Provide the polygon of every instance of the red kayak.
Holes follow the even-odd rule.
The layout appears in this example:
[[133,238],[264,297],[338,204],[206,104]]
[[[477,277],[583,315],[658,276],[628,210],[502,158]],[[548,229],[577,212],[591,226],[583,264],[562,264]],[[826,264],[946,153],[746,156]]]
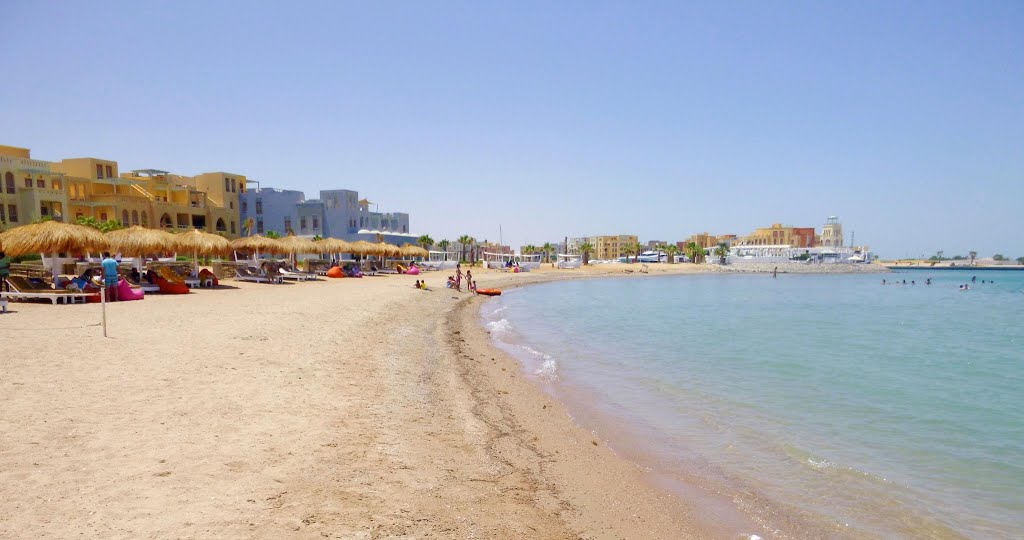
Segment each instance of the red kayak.
[[476,293],[478,294],[490,296],[497,296],[502,294],[502,291],[499,289],[476,289]]

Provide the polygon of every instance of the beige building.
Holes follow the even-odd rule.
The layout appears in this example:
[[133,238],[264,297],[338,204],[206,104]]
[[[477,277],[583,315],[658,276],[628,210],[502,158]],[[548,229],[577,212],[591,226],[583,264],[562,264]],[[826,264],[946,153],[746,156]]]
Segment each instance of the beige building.
[[758,228],[750,235],[739,238],[737,244],[741,246],[769,246],[814,247],[818,245],[819,241],[815,234],[814,228],[794,227],[776,223],[768,227]]
[[827,223],[824,225],[820,239],[821,246],[826,247],[843,247],[843,233],[841,224],[836,216],[831,216],[827,219]]
[[610,235],[606,236],[599,236],[587,237],[586,241],[594,247],[590,258],[605,260],[614,259],[625,256],[627,251],[633,246],[638,243],[638,236],[634,235]]
[[[53,163],[30,159],[28,149],[0,146],[0,176],[11,180],[4,185],[2,200],[7,224],[14,225],[28,223],[44,217],[72,222],[81,217],[92,217],[99,221],[116,220],[124,227],[135,225],[179,231],[195,228],[233,238],[238,237],[241,227],[239,220],[238,194],[245,191],[245,175],[220,172],[200,174],[194,177],[173,175],[165,171],[143,170],[120,173],[116,161],[94,158],[72,158]],[[16,219],[10,219],[12,208]],[[19,188],[19,178],[24,180]]]
[[45,217],[56,219],[64,219],[68,201],[62,175],[51,170],[49,162],[31,159],[29,149],[0,145],[0,205],[0,228],[4,229],[30,223]]

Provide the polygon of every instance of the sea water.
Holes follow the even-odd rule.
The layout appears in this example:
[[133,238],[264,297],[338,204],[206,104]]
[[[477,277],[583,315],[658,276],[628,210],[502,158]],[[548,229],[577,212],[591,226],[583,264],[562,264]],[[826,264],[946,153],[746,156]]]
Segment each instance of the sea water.
[[778,275],[721,274],[568,281],[515,289],[482,305],[484,321],[498,345],[518,356],[527,372],[565,403],[578,422],[605,438],[617,452],[650,468],[665,483],[723,497],[742,520],[720,511],[717,526],[770,538],[835,537],[1024,538],[1024,272],[917,270],[875,275]]

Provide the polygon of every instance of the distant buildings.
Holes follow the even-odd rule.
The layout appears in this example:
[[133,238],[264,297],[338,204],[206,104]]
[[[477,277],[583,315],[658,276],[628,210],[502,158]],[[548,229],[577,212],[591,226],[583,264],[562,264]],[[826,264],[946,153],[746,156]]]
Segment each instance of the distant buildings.
[[840,247],[844,246],[843,239],[842,225],[838,222],[838,218],[835,216],[829,216],[825,225],[822,230],[822,233],[820,239],[820,245],[824,247]]
[[360,240],[375,241],[378,235],[383,236],[384,241],[400,245],[404,243],[415,243],[416,235],[410,233],[409,213],[383,213],[370,210],[371,201],[359,198],[358,192],[351,190],[321,190],[319,199],[306,200],[303,192],[262,187],[246,190],[240,201],[242,223],[251,217],[254,222],[254,232],[262,234],[270,230],[283,234],[290,232],[300,236],[333,237],[351,241]]
[[173,230],[198,229],[232,238],[237,237],[239,228],[238,194],[245,190],[245,175],[224,172],[206,173],[191,177],[155,170],[138,170],[121,174],[116,161],[94,158],[74,158],[53,162],[32,159],[29,149],[0,145],[0,176],[3,180],[0,198],[0,222],[7,226],[17,226],[45,218],[61,221],[74,221],[85,216],[101,221],[115,220],[125,227],[132,225]]
[[607,235],[603,236],[596,236],[573,238],[568,241],[566,247],[566,253],[573,254],[580,254],[580,248],[584,243],[588,243],[593,247],[589,257],[594,260],[605,260],[616,259],[620,257],[625,256],[631,247],[639,243],[638,236],[634,235]]
[[756,229],[752,234],[739,238],[736,244],[740,246],[774,246],[785,245],[793,247],[815,247],[818,243],[814,228],[786,226],[776,223],[769,227]]

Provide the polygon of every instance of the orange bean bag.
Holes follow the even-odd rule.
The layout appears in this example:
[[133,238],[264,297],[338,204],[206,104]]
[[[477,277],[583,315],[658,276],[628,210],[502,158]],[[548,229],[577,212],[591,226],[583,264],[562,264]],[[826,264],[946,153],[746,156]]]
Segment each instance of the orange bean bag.
[[326,275],[330,278],[344,278],[344,272],[339,267],[335,266],[329,269]]
[[205,268],[199,272],[198,278],[204,283],[207,279],[212,279],[213,286],[219,286],[219,281],[216,275],[209,270]]
[[159,286],[160,293],[165,294],[187,294],[190,292],[188,287],[183,283],[172,283],[163,278],[158,276],[155,280],[155,284]]

